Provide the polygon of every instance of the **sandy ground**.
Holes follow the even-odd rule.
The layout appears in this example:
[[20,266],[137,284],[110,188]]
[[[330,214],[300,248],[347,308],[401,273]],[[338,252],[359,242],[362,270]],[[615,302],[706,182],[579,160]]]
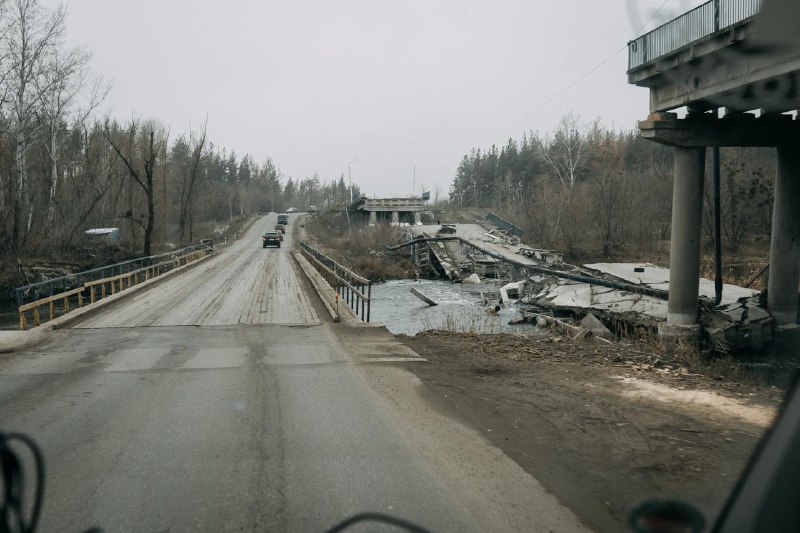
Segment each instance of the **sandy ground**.
[[703,376],[661,371],[643,364],[629,364],[638,357],[620,346],[610,358],[608,347],[584,342],[553,343],[545,339],[523,339],[511,336],[487,336],[434,332],[401,338],[404,343],[430,361],[426,364],[407,365],[422,381],[421,392],[441,413],[472,426],[521,465],[593,529],[600,531],[623,531],[626,512],[635,503],[652,496],[674,496],[697,504],[710,520],[715,517],[757,443],[777,411],[783,392],[772,387],[722,383]]

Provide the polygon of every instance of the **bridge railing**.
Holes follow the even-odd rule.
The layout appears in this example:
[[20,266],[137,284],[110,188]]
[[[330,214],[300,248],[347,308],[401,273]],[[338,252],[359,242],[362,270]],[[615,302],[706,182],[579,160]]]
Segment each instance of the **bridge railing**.
[[357,316],[364,322],[370,322],[371,285],[371,281],[351,271],[321,252],[310,246],[302,240],[299,245],[303,255],[337,293],[337,300],[342,300],[347,303]]
[[715,32],[728,28],[757,14],[761,7],[762,0],[711,0],[629,42],[628,47],[628,70],[632,69],[677,50]]
[[486,218],[496,226],[500,228],[508,231],[521,239],[523,235],[523,230],[517,226],[507,221],[492,212],[488,213]]
[[213,252],[213,245],[204,243],[158,255],[140,258],[20,287],[14,291],[17,302],[21,330],[27,329],[30,317],[34,325],[40,325],[43,321],[40,311],[42,306],[47,306],[47,321],[69,312],[74,308],[81,308],[87,300],[91,303],[163,274],[178,267],[199,259]]

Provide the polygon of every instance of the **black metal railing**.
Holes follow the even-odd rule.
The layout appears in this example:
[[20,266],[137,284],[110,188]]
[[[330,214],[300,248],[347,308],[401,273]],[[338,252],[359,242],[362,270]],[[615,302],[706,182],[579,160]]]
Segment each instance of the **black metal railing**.
[[728,28],[757,14],[761,8],[762,0],[711,0],[629,42],[628,47],[628,66],[629,70],[666,55],[720,30]]
[[30,284],[14,289],[14,295],[18,306],[33,302],[45,297],[51,296],[82,287],[85,283],[130,273],[158,264],[163,264],[179,266],[183,263],[184,258],[201,250],[213,250],[213,245],[209,243],[202,243],[163,254],[139,258],[44,281]]
[[336,292],[337,299],[345,301],[358,317],[365,322],[370,322],[371,281],[353,272],[304,242],[300,242],[301,253],[320,274]]

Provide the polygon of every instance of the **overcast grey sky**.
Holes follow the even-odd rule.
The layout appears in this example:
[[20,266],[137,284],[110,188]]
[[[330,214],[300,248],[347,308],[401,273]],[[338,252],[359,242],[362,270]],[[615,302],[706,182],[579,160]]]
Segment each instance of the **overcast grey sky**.
[[[217,145],[252,155],[260,162],[270,155],[285,175],[299,179],[317,172],[323,180],[336,179],[351,166],[353,178],[369,196],[410,195],[415,164],[417,186],[446,193],[460,159],[470,148],[504,144],[510,136],[519,139],[525,130],[551,131],[565,112],[575,111],[585,123],[599,116],[605,125],[628,130],[647,114],[647,91],[626,84],[626,42],[660,6],[661,11],[648,26],[701,2],[693,0],[446,0],[342,0],[338,1],[200,0],[68,0],[68,44],[86,46],[93,54],[93,69],[114,82],[104,108],[120,120],[133,115],[157,119],[178,133],[209,118],[209,138]],[[562,95],[543,105],[571,83],[612,55],[612,59]]]

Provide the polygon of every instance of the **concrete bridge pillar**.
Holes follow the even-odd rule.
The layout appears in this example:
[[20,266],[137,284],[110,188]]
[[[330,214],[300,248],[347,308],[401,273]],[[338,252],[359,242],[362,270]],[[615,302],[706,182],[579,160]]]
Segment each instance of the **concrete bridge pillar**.
[[377,225],[377,213],[374,211],[370,211],[369,214],[369,226],[372,227]]
[[421,212],[417,211],[415,212],[414,213],[414,223],[415,225],[421,223]]
[[778,148],[778,169],[775,185],[769,273],[767,298],[769,311],[778,325],[797,324],[798,288],[800,281],[800,155],[794,147],[783,146]]
[[399,212],[397,211],[393,211],[391,217],[391,223],[394,224],[399,224]]
[[700,261],[705,158],[706,147],[674,147],[674,177],[670,259],[670,278],[667,323],[663,332],[667,337],[688,326],[684,334],[691,334],[693,328],[697,328],[700,267]]

